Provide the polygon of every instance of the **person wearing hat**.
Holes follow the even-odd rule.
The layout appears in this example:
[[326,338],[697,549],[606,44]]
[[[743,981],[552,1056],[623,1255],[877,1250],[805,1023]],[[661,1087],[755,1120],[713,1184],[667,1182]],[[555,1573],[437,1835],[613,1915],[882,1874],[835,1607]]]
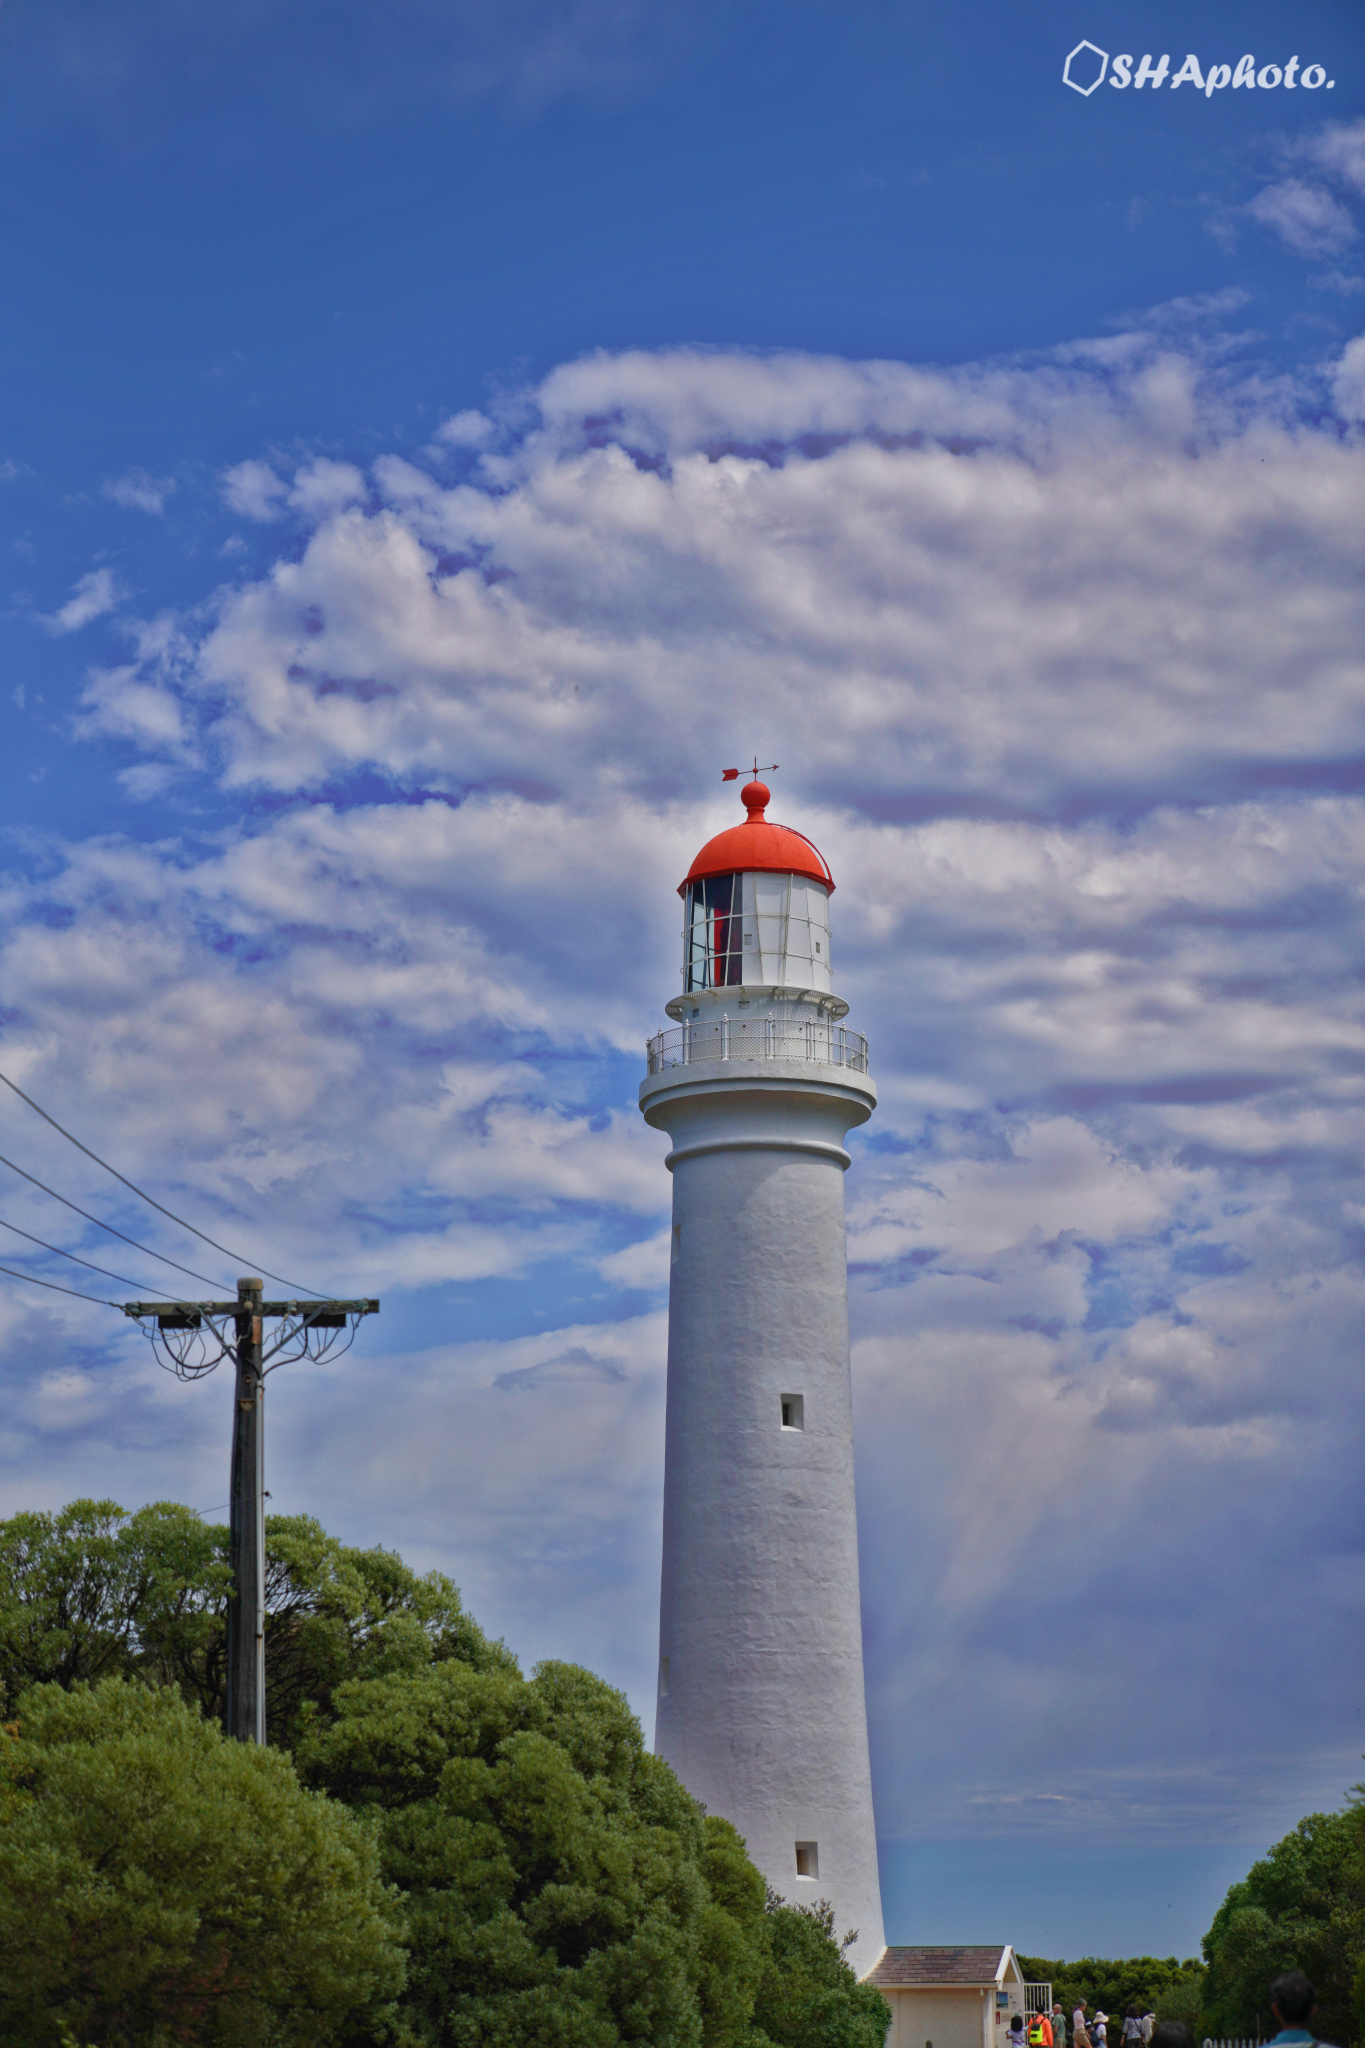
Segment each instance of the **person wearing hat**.
[[1094,2048],[1107,2048],[1107,2015],[1101,2010],[1097,2009],[1090,2031],[1090,2037]]

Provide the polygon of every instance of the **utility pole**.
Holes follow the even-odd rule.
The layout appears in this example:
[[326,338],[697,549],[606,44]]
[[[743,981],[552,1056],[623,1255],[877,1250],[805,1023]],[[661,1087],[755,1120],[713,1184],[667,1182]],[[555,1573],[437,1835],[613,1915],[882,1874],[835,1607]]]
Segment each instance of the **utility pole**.
[[225,1726],[229,1737],[265,1744],[264,1621],[264,1407],[262,1280],[254,1278],[239,1279],[235,1353],[236,1372],[230,1486],[230,1554],[234,1582],[227,1615],[227,1680]]
[[[362,1317],[379,1312],[378,1299],[264,1301],[261,1278],[239,1278],[236,1302],[125,1302],[125,1315],[155,1326],[148,1332],[181,1379],[202,1378],[230,1355],[235,1363],[229,1530],[230,1589],[227,1618],[226,1734],[236,1739],[263,1745],[266,1739],[265,1669],[264,1380],[278,1365],[307,1356],[318,1359],[338,1349],[338,1335],[350,1326],[352,1339]],[[267,1345],[264,1326],[271,1320],[283,1325],[275,1342]],[[319,1346],[312,1343],[314,1331],[323,1335]]]

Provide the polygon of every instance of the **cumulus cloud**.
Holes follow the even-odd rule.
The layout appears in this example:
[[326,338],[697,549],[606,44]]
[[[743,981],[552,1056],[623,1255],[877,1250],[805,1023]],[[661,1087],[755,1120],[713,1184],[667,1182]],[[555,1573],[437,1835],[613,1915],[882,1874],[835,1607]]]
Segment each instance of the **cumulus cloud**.
[[119,478],[106,481],[103,487],[104,495],[114,502],[126,508],[139,510],[158,516],[163,516],[166,500],[178,489],[174,478],[156,478],[142,468],[134,468]]
[[283,504],[288,487],[268,463],[257,459],[248,459],[225,470],[220,480],[223,498],[229,509],[241,516],[257,522],[267,523],[283,517]]
[[445,420],[438,430],[436,440],[455,447],[479,448],[487,446],[496,434],[494,423],[479,410],[465,409]]
[[1302,146],[1303,152],[1323,170],[1354,192],[1365,197],[1365,117],[1352,123],[1333,123],[1317,134],[1306,139]]
[[1353,421],[1365,420],[1365,336],[1360,336],[1349,343],[1335,367],[1333,379],[1333,399],[1339,413],[1345,419]]
[[53,635],[65,635],[76,631],[116,608],[120,600],[120,591],[114,572],[106,567],[89,572],[79,580],[67,602],[52,615],[38,615],[41,624]]
[[1262,225],[1272,230],[1292,251],[1311,256],[1335,254],[1356,238],[1357,231],[1348,210],[1325,189],[1297,178],[1287,178],[1265,188],[1248,204],[1248,211]]
[[296,472],[288,499],[291,508],[311,520],[320,520],[363,499],[366,493],[364,476],[354,465],[318,458]]
[[[88,680],[84,730],[265,801],[231,833],[142,845],[93,838],[6,881],[8,1044],[31,1091],[221,1238],[322,1286],[364,1285],[450,1322],[441,1342],[394,1350],[380,1380],[351,1360],[316,1406],[292,1393],[290,1483],[343,1527],[384,1505],[386,1538],[465,1577],[474,1606],[522,1646],[596,1660],[651,1697],[663,1320],[624,1315],[666,1277],[668,1174],[633,1104],[643,1041],[679,984],[677,883],[701,840],[735,815],[718,771],[756,744],[781,762],[774,811],[807,829],[833,861],[835,978],[869,1037],[881,1099],[848,1181],[870,1683],[884,1832],[1000,1824],[1020,1783],[1045,1781],[1086,1828],[1207,1826],[1268,1757],[1298,1759],[1279,1786],[1354,1768],[1345,1708],[1265,1676],[1261,1602],[1293,1599],[1321,1642],[1351,1641],[1360,1289],[1362,996],[1362,455],[1310,388],[1242,386],[1165,321],[1030,361],[955,370],[687,350],[595,357],[557,369],[526,401],[524,425],[457,444],[482,450],[474,480],[452,485],[408,459],[233,470],[243,516],[294,515],[299,545],[195,615],[144,624],[129,663]],[[98,1429],[103,1384],[55,1380],[25,1427],[39,1447]],[[476,1344],[463,1326],[502,1290],[532,1333]],[[1170,1658],[1182,1684],[1138,1700],[1124,1675]],[[1036,1656],[1081,1617],[1087,1638],[1072,1659]],[[1355,343],[1335,369],[1340,417],[1354,406]],[[1177,1782],[1222,1787],[1178,1818]],[[85,1342],[92,1309],[44,1310]]]

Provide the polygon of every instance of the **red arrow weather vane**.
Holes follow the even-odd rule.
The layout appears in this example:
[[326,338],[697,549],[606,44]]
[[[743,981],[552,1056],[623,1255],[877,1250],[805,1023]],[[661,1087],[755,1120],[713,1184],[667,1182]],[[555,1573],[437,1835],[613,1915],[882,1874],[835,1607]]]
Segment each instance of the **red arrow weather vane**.
[[[756,779],[760,773],[766,773],[776,771],[780,765],[775,763],[760,769],[755,756],[753,768],[753,778]],[[726,781],[737,779],[742,771],[737,768],[730,768],[722,771],[722,779]]]

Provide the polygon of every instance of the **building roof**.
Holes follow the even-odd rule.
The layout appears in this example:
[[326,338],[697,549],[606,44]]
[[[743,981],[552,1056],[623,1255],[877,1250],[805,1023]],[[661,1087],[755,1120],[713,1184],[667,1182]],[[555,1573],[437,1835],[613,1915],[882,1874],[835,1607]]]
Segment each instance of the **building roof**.
[[800,831],[766,821],[765,809],[772,796],[766,784],[753,780],[740,791],[747,813],[746,821],[713,837],[698,853],[678,894],[695,880],[743,871],[781,872],[801,876],[819,882],[832,891],[835,885],[828,864],[814,846]]
[[888,1947],[866,1981],[879,1987],[948,1986],[979,1987],[994,1986],[999,1982],[1008,1952],[1006,1945],[945,1947],[913,1946]]

